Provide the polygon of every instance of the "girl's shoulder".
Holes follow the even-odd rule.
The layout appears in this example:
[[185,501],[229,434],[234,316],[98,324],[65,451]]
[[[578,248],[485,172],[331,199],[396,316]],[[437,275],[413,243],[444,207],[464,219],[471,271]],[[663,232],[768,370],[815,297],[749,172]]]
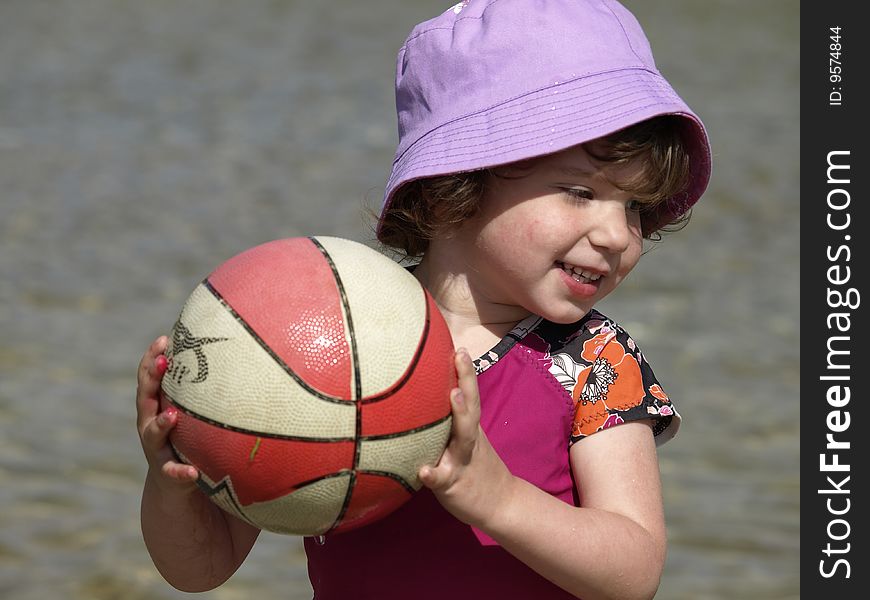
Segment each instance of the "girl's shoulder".
[[552,331],[545,323],[541,329],[541,337],[549,341],[551,361],[550,372],[573,397],[575,412],[571,443],[618,424],[635,420],[651,419],[657,444],[661,444],[673,437],[678,429],[681,419],[672,402],[660,383],[644,353],[629,333],[614,320],[593,309],[578,323],[567,326],[553,324]]
[[540,348],[544,347],[548,355],[565,352],[573,354],[588,340],[599,334],[609,337],[617,337],[628,340],[628,333],[617,323],[593,308],[580,320],[572,323],[564,324],[554,323],[536,315],[532,315],[518,323],[493,347],[474,361],[478,374],[484,372],[495,364],[518,344]]
[[554,323],[538,317],[531,317],[521,322],[488,353],[477,360],[476,364],[479,374],[487,370],[518,345],[534,354],[550,374],[572,399],[575,412],[571,443],[603,429],[631,420],[653,419],[657,443],[662,443],[674,436],[681,418],[661,385],[645,355],[632,336],[615,320],[594,309],[577,322],[568,324]]

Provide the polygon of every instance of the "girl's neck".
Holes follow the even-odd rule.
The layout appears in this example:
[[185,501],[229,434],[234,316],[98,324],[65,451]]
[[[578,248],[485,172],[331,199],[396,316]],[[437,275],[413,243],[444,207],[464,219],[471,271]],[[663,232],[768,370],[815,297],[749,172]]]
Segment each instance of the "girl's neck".
[[413,274],[431,294],[445,319],[457,348],[465,347],[473,358],[484,354],[506,335],[519,322],[531,313],[520,307],[488,302],[485,290],[477,289],[473,273],[460,257],[451,257],[449,253],[430,250],[415,269]]

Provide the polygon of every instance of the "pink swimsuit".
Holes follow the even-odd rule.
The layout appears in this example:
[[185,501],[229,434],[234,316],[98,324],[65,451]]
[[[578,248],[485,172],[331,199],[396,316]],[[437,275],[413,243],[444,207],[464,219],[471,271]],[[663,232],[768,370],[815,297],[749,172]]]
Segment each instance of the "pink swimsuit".
[[[594,310],[582,320],[572,325],[557,325],[532,316],[521,323],[488,353],[476,361],[481,399],[481,424],[489,440],[512,473],[569,504],[577,505],[568,452],[570,444],[596,431],[633,419],[656,419],[657,443],[673,437],[680,420],[637,346],[623,329]],[[538,600],[574,598],[509,554],[486,534],[453,518],[425,487],[388,518],[354,531],[326,537],[322,545],[313,538],[305,538],[310,577],[316,600],[351,599],[403,599],[526,598]]]

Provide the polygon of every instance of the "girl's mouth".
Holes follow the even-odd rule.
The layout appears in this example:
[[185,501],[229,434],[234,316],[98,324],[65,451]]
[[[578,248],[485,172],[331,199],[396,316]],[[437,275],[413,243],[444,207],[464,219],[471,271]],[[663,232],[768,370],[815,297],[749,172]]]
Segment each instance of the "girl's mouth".
[[583,269],[582,267],[579,267],[562,262],[557,262],[557,265],[571,277],[571,278],[580,283],[590,283],[599,280],[602,276],[602,274]]

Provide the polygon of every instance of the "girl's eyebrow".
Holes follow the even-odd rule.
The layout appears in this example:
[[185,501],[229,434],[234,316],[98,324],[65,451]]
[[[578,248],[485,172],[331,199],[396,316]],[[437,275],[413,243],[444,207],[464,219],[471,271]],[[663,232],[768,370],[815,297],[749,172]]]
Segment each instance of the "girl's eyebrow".
[[593,178],[600,173],[599,171],[581,167],[564,164],[562,165],[556,165],[555,170],[559,173],[569,177]]

